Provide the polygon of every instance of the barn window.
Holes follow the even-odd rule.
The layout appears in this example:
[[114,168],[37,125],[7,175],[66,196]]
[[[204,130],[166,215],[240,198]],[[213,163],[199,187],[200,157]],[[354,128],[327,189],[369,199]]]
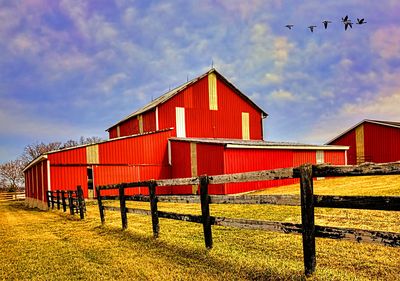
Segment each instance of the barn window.
[[116,129],[117,133],[117,137],[118,137],[122,136],[120,134],[120,126],[118,125]]
[[181,137],[185,138],[186,137],[185,120],[185,108],[181,107],[176,107],[176,131],[177,137]]
[[138,119],[139,133],[142,134],[143,132],[143,117],[142,115],[138,115],[137,118]]
[[99,162],[99,156],[98,149],[98,145],[89,145],[91,146],[87,146],[86,148],[87,164],[98,164]]
[[249,113],[247,112],[242,112],[242,139],[245,140],[249,140],[250,138],[249,120]]
[[212,110],[218,110],[217,88],[217,81],[215,73],[211,73],[208,75],[208,79],[209,97],[209,109]]

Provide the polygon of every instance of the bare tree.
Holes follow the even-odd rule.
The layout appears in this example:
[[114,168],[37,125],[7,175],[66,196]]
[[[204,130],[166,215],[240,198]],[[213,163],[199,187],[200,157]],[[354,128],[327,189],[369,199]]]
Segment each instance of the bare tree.
[[90,137],[85,137],[81,136],[80,139],[79,143],[83,145],[83,144],[87,144],[96,143],[103,141],[103,139],[99,137],[94,136]]
[[16,191],[18,188],[23,186],[24,178],[24,176],[22,171],[24,164],[23,166],[23,161],[19,159],[11,161],[9,161],[0,165],[0,180],[3,184],[3,188],[5,188],[9,191]]
[[46,144],[42,142],[40,143],[36,143],[28,145],[24,148],[24,151],[21,157],[24,165],[26,165],[41,155],[47,152],[64,148],[74,147],[75,146],[87,144],[96,143],[103,141],[103,139],[99,137],[94,136],[90,137],[85,137],[81,136],[78,142],[72,139],[65,142],[64,143],[60,142],[53,142]]
[[24,165],[26,165],[44,153],[54,150],[60,149],[62,144],[61,142],[52,142],[48,144],[42,142],[40,143],[36,143],[28,145],[24,148],[24,151],[21,157],[22,160]]

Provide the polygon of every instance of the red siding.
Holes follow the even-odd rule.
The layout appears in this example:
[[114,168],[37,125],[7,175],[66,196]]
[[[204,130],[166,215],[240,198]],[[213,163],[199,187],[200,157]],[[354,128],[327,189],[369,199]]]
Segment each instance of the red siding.
[[[250,117],[250,139],[257,140],[262,140],[261,112],[255,108],[235,92],[221,80],[217,80],[217,88],[218,110],[209,110],[208,79],[206,76],[193,86],[193,90],[194,96],[193,101],[195,108],[185,108],[186,120],[186,137],[218,138],[223,138],[242,139],[242,129],[241,125],[242,119],[242,112],[248,112]],[[186,91],[184,95],[189,95]]]
[[[204,174],[211,175],[219,175],[224,174],[224,163],[223,159],[224,151],[224,146],[222,145],[200,144],[200,143],[196,145],[197,155],[197,173],[199,176]],[[210,194],[226,194],[225,189],[225,184],[218,184],[216,185],[210,185],[209,190]]]
[[394,127],[386,126],[365,122],[364,125],[364,151],[366,159],[371,162],[380,163],[400,161],[400,129]]
[[293,161],[292,166],[295,167],[299,166],[303,164],[308,163],[315,164],[316,162],[316,151],[314,150],[294,150],[293,153]]
[[131,138],[122,139],[99,144],[99,160],[101,164],[147,164],[168,165],[168,157],[167,148],[168,138],[171,137],[172,131],[163,131],[165,132],[152,133],[152,134],[136,136]]
[[58,164],[85,164],[87,163],[86,156],[86,147],[78,147],[80,148],[69,149],[62,151],[54,153],[49,154],[48,156],[49,162],[50,160],[51,165]]
[[87,166],[50,166],[50,172],[51,190],[76,190],[77,186],[80,185],[84,192],[84,196],[86,197],[88,196],[87,183]]
[[327,163],[334,165],[345,165],[345,152],[343,151],[325,151],[324,154],[324,162]]
[[[172,166],[171,178],[182,178],[191,177],[191,169],[190,146],[190,142],[178,142],[172,141],[171,144]],[[174,186],[172,188],[173,194],[192,194],[192,186]]]
[[117,132],[117,127],[112,127],[114,128],[110,128],[109,131],[109,139],[116,138],[118,137]]
[[[328,144],[335,145],[340,145],[349,146],[349,150],[347,152],[347,163],[350,165],[356,165],[357,163],[356,150],[356,142],[355,129],[353,129],[336,140]],[[324,161],[327,162],[327,160]]]
[[[94,177],[94,186],[102,185],[115,184],[123,182],[129,182],[142,181],[154,179],[163,179],[170,178],[170,167],[168,166],[152,165],[154,166],[143,166],[135,165],[137,166],[130,165],[132,166],[95,166],[93,171]],[[134,188],[128,190],[130,191],[125,193],[129,194],[148,194],[148,190],[145,186],[140,188]],[[157,187],[157,194],[171,194],[171,187]],[[117,195],[119,190],[111,190],[109,191],[103,191],[101,195]]]
[[36,164],[28,169],[25,173],[25,191],[26,197],[36,199],[45,202],[47,201],[46,197],[46,193],[48,188],[47,175],[47,161],[45,160]]
[[136,134],[140,133],[139,132],[139,130],[138,121],[136,117],[129,119],[119,125],[120,129],[120,137],[125,136]]
[[[225,171],[226,174],[233,173],[247,172],[251,171],[264,170],[289,167],[293,167],[293,152],[290,150],[279,150],[257,149],[225,149],[224,153]],[[226,194],[240,193],[270,187],[283,185],[293,183],[295,180],[288,180],[260,181],[259,182],[241,183],[236,184],[232,183],[226,184]]]

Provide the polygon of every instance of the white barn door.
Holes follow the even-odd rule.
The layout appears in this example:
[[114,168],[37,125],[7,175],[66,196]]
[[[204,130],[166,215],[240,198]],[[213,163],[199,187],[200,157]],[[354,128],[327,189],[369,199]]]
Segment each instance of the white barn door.
[[181,137],[184,138],[186,137],[185,118],[185,108],[181,107],[176,107],[176,129],[177,137]]

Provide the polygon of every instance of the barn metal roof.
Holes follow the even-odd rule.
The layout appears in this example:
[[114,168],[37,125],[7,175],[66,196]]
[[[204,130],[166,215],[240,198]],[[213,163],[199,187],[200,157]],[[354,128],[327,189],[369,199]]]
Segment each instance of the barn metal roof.
[[214,68],[201,75],[175,88],[166,93],[152,101],[136,111],[132,113],[116,123],[109,127],[106,131],[108,131],[112,128],[125,121],[131,118],[151,110],[155,108],[159,105],[167,101],[188,87],[211,73],[217,74],[221,79],[238,93],[244,99],[251,104],[261,112],[264,118],[269,115],[257,105],[237,88]]
[[328,145],[339,138],[346,134],[360,125],[364,123],[371,123],[386,126],[398,128],[400,129],[400,122],[392,121],[373,120],[371,119],[365,119],[351,127],[347,130],[343,132],[337,136],[325,143]]
[[308,144],[293,142],[283,142],[265,141],[245,140],[223,139],[199,138],[170,138],[171,141],[179,141],[200,143],[217,144],[223,145],[229,148],[247,148],[270,149],[281,149],[314,150],[346,150],[350,148],[348,146],[330,145],[324,145]]

